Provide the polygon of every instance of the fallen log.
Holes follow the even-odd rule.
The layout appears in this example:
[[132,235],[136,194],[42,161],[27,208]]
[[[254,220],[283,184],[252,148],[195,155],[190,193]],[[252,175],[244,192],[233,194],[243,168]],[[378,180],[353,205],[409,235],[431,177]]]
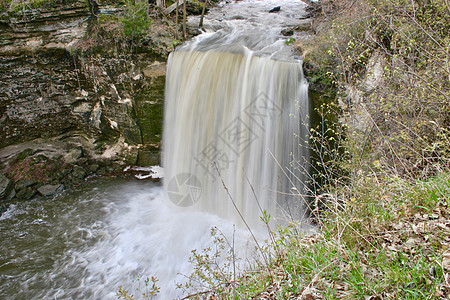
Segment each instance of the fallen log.
[[177,7],[178,5],[178,7],[182,5],[186,0],[181,0],[179,1],[178,1],[174,3],[168,7],[163,11],[163,14],[167,15],[174,11]]

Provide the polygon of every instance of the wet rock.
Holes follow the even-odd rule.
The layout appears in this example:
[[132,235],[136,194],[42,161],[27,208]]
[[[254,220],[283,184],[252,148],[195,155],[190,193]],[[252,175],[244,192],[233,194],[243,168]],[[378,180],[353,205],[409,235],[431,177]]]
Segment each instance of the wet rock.
[[298,31],[303,32],[312,30],[312,24],[310,20],[304,20],[298,25],[297,25],[295,29]]
[[83,151],[81,147],[77,147],[70,150],[68,152],[65,156],[64,158],[66,162],[70,163],[78,161],[83,155]]
[[19,191],[20,190],[31,186],[37,183],[33,180],[27,179],[20,179],[22,180],[18,180],[15,185],[15,189]]
[[10,205],[5,204],[1,204],[0,202],[0,216],[5,212],[6,212],[9,206]]
[[99,165],[94,163],[95,164],[91,164],[89,167],[89,170],[92,172],[96,172],[100,167]]
[[279,6],[277,6],[273,8],[268,12],[271,13],[275,13],[280,11],[281,9],[281,7]]
[[16,198],[23,200],[28,200],[35,196],[37,193],[37,191],[31,187],[30,186],[23,188],[17,191]]
[[240,15],[237,15],[233,16],[229,19],[232,20],[245,20],[245,17],[244,17]]
[[54,185],[44,185],[39,188],[38,187],[38,191],[41,195],[46,196],[50,196],[55,195],[61,193],[64,189],[65,188],[63,184],[56,184]]
[[201,34],[202,33],[200,29],[196,28],[188,28],[187,31],[188,35],[192,36],[196,36]]
[[151,64],[147,66],[143,69],[143,73],[145,77],[154,77],[165,76],[166,72],[166,64],[161,62],[156,61]]
[[71,175],[72,175],[73,179],[79,179],[77,180],[83,179],[87,176],[87,172],[86,171],[83,167],[76,165],[73,168]]
[[16,195],[16,190],[14,189],[13,188],[9,195],[6,199],[6,201],[9,201],[13,199]]
[[107,172],[106,167],[100,167],[96,172],[97,175],[103,176],[107,174]]
[[197,1],[187,1],[186,5],[186,9],[187,13],[194,15],[201,15],[203,6],[202,3],[201,3]]
[[285,28],[287,29],[283,29],[281,32],[282,35],[285,36],[292,36],[294,34],[294,30],[291,28]]
[[138,155],[137,162],[136,164],[140,166],[150,166],[159,164],[160,157],[159,152],[157,149],[140,149]]
[[8,179],[4,174],[0,174],[0,200],[10,200],[10,197],[13,190],[13,185],[14,187],[12,180]]
[[67,167],[63,168],[59,175],[59,176],[66,177],[72,170],[69,166],[65,166]]
[[88,158],[84,157],[80,159],[77,161],[77,164],[83,164],[83,165],[87,163],[88,162]]

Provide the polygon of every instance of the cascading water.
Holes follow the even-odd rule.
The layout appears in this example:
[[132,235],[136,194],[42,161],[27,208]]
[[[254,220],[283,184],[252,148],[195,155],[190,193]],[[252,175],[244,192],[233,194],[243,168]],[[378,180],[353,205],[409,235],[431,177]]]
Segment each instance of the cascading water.
[[[306,94],[307,87],[303,77],[300,63],[280,61],[254,55],[251,51],[245,50],[240,53],[218,52],[214,50],[204,51],[195,49],[173,52],[169,59],[167,81],[164,149],[166,182],[165,186],[169,197],[173,202],[183,207],[192,205],[193,209],[214,213],[237,222],[241,221],[237,211],[241,212],[246,221],[255,225],[264,210],[274,214],[278,208],[286,209],[286,205],[294,203],[285,200],[290,187],[301,188],[302,178],[299,172],[292,172],[290,165],[293,160],[307,159],[307,150],[299,144],[306,133],[304,124],[308,107]],[[257,200],[253,194],[252,187],[256,193]],[[299,211],[298,207],[289,210]]]
[[[164,157],[165,177],[164,188],[151,183],[105,180],[84,186],[84,191],[74,191],[49,201],[36,199],[27,203],[18,203],[0,217],[0,299],[114,299],[120,285],[135,293],[144,283],[134,280],[137,275],[158,277],[157,285],[161,288],[160,299],[170,299],[180,296],[182,292],[176,288],[176,283],[183,283],[194,267],[188,262],[192,250],[214,247],[214,239],[210,234],[210,227],[217,226],[223,234],[234,241],[237,256],[250,258],[254,245],[249,233],[242,225],[238,210],[257,236],[264,236],[256,228],[263,209],[276,216],[286,211],[292,216],[301,211],[290,199],[291,188],[302,189],[302,171],[290,166],[292,162],[309,160],[308,154],[301,146],[307,134],[307,84],[303,78],[300,61],[296,59],[280,33],[285,26],[295,26],[303,12],[304,4],[298,0],[266,1],[249,0],[233,2],[211,10],[206,25],[207,31],[170,55],[167,78],[164,142]],[[267,13],[272,7],[281,5],[281,11],[277,14]]]
[[[172,53],[169,57],[166,90],[164,137],[164,153],[165,185],[170,200],[184,209],[188,206],[195,210],[210,212],[238,223],[244,219],[253,226],[257,225],[264,210],[275,216],[287,215],[298,219],[301,212],[301,202],[290,193],[291,187],[302,192],[305,171],[293,167],[299,161],[306,166],[309,158],[304,142],[308,134],[308,109],[307,84],[303,76],[301,61],[294,59],[290,48],[279,36],[281,28],[274,26],[269,27],[230,22],[218,22],[224,28],[203,35]],[[209,25],[215,30],[219,26],[217,22]],[[260,9],[270,6],[267,2]]]

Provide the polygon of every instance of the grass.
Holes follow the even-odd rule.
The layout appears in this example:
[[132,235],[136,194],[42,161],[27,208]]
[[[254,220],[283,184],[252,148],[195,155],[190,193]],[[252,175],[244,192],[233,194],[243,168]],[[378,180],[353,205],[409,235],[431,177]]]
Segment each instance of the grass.
[[[377,185],[375,178],[366,178],[354,193],[356,201],[348,201],[345,210],[336,212],[328,211],[320,220],[320,231],[315,239],[307,239],[308,243],[304,245],[304,237],[297,235],[286,244],[289,254],[288,259],[281,263],[282,268],[293,278],[299,274],[303,276],[302,280],[289,289],[289,296],[302,294],[305,290],[305,283],[312,282],[315,275],[322,278],[313,288],[327,300],[343,296],[355,299],[362,299],[367,296],[383,299],[434,299],[433,293],[442,287],[444,280],[444,270],[441,264],[442,254],[449,246],[450,229],[447,224],[450,218],[450,174],[444,173],[430,180],[410,184],[395,178],[386,186]],[[286,240],[283,235],[280,240]]]
[[[409,183],[395,177],[386,185],[378,184],[376,178],[368,176],[362,180],[347,201],[344,209],[337,211],[328,210],[318,218],[318,233],[311,235],[305,235],[299,232],[294,224],[278,230],[276,242],[266,250],[276,254],[271,261],[269,267],[256,268],[245,273],[234,283],[229,276],[221,279],[228,284],[211,286],[209,295],[221,299],[399,299],[450,299],[450,283],[445,281],[445,274],[450,273],[450,266],[443,263],[443,253],[450,248],[450,173],[442,173],[429,180]],[[206,264],[204,260],[197,267],[205,278]],[[189,299],[204,299],[205,294],[194,295]]]

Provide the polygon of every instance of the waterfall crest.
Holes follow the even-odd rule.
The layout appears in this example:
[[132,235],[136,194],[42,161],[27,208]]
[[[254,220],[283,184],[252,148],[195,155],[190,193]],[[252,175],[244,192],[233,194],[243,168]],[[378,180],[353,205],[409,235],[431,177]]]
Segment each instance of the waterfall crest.
[[277,217],[284,211],[299,212],[298,196],[296,203],[291,201],[295,198],[289,193],[292,187],[302,190],[302,173],[290,166],[293,161],[308,161],[308,150],[301,144],[307,135],[308,111],[307,83],[304,79],[300,60],[281,61],[259,56],[242,46],[242,51],[227,52],[211,50],[203,51],[191,47],[174,52],[169,56],[166,84],[165,116],[163,145],[164,149],[165,187],[169,198],[176,206],[209,212],[241,224],[241,220],[234,204],[249,224],[256,225],[263,210]]

